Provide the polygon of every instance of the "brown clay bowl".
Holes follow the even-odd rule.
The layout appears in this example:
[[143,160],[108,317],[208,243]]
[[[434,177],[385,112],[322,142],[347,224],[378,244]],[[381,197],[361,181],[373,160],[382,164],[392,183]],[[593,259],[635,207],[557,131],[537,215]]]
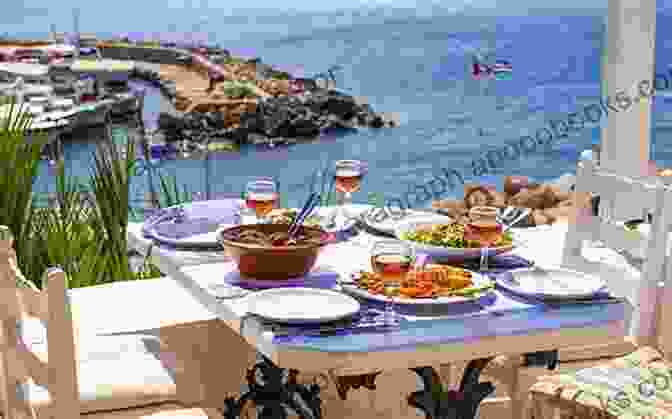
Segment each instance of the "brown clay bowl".
[[235,261],[242,276],[260,280],[285,280],[300,277],[309,272],[314,266],[321,248],[327,244],[325,237],[326,233],[322,228],[302,226],[299,235],[304,235],[310,238],[317,239],[315,243],[302,244],[290,246],[268,246],[252,243],[246,243],[235,240],[239,233],[249,230],[255,230],[268,235],[277,232],[287,232],[289,225],[281,224],[252,224],[232,227],[221,231],[218,237],[219,242],[225,250]]

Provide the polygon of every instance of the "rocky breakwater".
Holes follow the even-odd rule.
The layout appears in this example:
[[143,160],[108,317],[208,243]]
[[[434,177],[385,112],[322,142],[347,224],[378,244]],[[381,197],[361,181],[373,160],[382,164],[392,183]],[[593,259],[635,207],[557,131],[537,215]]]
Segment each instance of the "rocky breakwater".
[[333,91],[309,91],[299,95],[287,95],[260,99],[255,112],[249,112],[242,115],[240,125],[235,132],[236,142],[257,144],[264,143],[292,143],[302,139],[312,139],[323,133],[331,131],[354,130],[362,127],[379,128],[396,126],[395,121],[388,121],[382,116],[378,114],[367,104],[357,102],[353,97]]
[[301,94],[259,98],[255,101],[241,100],[226,112],[216,111],[187,113],[181,118],[163,114],[159,117],[159,127],[164,133],[167,141],[178,141],[182,140],[198,143],[222,139],[230,140],[239,144],[290,144],[298,141],[314,139],[322,133],[333,131],[354,130],[361,127],[379,128],[396,126],[395,122],[387,120],[376,112],[367,104],[357,102],[354,97],[331,91],[309,91]]
[[151,68],[142,66],[142,64],[136,64],[129,75],[130,78],[145,81],[160,89],[162,94],[171,100],[175,99],[177,93],[176,90],[176,83],[171,80],[166,80],[162,79],[159,73]]

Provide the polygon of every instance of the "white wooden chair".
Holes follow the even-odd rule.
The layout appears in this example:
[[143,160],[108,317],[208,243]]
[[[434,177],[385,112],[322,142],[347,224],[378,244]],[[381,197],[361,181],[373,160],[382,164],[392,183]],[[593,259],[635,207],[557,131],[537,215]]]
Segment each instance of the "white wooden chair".
[[[610,202],[619,203],[601,212],[601,217],[581,216],[570,226],[564,254],[565,263],[577,264],[585,270],[602,273],[615,293],[627,296],[635,308],[631,331],[641,348],[632,353],[579,371],[574,374],[543,377],[530,390],[531,409],[535,419],[553,418],[556,413],[592,418],[639,417],[646,413],[655,417],[672,417],[672,405],[656,391],[663,390],[663,380],[653,383],[653,390],[644,385],[652,378],[651,371],[670,371],[672,363],[666,361],[672,353],[672,333],[662,326],[672,321],[672,287],[668,286],[671,267],[668,245],[670,226],[672,222],[672,190],[651,178],[639,181],[614,174],[601,172],[589,163],[580,167],[577,185],[578,193],[598,192],[607,196]],[[644,260],[639,278],[630,278],[586,260],[580,253],[583,240],[600,240],[608,247],[634,252],[644,249]],[[653,213],[653,223],[649,237],[635,232],[628,232],[616,221],[642,217],[651,208]],[[586,386],[586,379],[589,383],[606,370],[609,374],[608,384],[624,392],[620,395],[601,386]],[[630,393],[633,385],[646,394],[643,410],[633,411],[626,404],[636,405],[638,396]],[[672,378],[664,375],[665,386],[672,386]],[[626,376],[640,377],[639,381],[628,378],[619,383]]]
[[[559,373],[579,369],[603,359],[625,355],[635,350],[639,344],[647,344],[655,334],[653,330],[654,318],[652,311],[657,293],[657,283],[663,275],[667,232],[663,233],[663,227],[670,224],[672,214],[663,212],[664,208],[672,208],[665,200],[669,194],[661,183],[652,182],[652,178],[642,179],[633,179],[600,170],[592,161],[583,161],[578,166],[575,192],[575,202],[584,203],[576,207],[576,213],[569,222],[563,253],[562,266],[601,277],[607,281],[610,291],[617,295],[627,297],[635,309],[630,334],[637,337],[615,338],[614,342],[596,347],[567,348],[559,351]],[[500,357],[484,373],[502,383],[508,390],[511,418],[516,419],[523,417],[527,409],[528,390],[538,376],[549,374],[544,367],[525,367],[523,357]],[[586,240],[603,243],[608,248],[636,253],[644,249],[647,254],[641,273],[612,264],[590,260],[582,251]],[[619,221],[641,218],[648,212],[655,212],[653,229],[656,233],[648,237],[636,232],[627,231]],[[593,217],[588,198],[589,193],[598,194],[610,202],[619,201],[618,214],[609,209],[600,211],[600,216]]]
[[[110,398],[109,392],[116,391],[109,385],[118,379],[105,373],[130,374],[138,367],[138,357],[123,358],[117,353],[116,363],[103,359],[107,368],[91,368],[96,359],[88,359],[84,364],[78,356],[82,353],[77,324],[77,313],[71,313],[66,277],[61,269],[50,269],[46,274],[45,288],[43,292],[30,288],[17,286],[17,276],[21,276],[16,265],[11,233],[7,227],[0,225],[0,333],[0,393],[2,412],[5,418],[18,419],[30,418],[73,419],[82,417],[99,418],[166,418],[173,417],[201,419],[222,417],[217,410],[185,409],[174,403],[150,410],[145,407],[136,410],[128,409],[118,412],[91,413],[93,409],[84,407],[84,401],[91,403],[91,398]],[[30,325],[25,321],[31,317],[39,319],[45,324],[48,347],[42,342],[33,342],[25,329]],[[99,386],[106,390],[92,395],[83,394],[80,384],[80,378],[86,368],[90,371]],[[122,338],[124,345],[108,347],[108,352],[129,350],[130,340]],[[105,343],[112,343],[117,337],[102,337]],[[108,403],[107,410],[113,406]],[[148,381],[147,386],[154,384]]]

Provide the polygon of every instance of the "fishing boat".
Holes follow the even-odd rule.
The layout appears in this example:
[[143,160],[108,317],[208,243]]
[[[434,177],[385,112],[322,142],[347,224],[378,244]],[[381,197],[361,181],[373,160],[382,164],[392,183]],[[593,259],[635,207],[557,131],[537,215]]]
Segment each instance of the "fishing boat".
[[497,60],[492,64],[488,64],[484,62],[475,54],[472,61],[472,76],[476,79],[495,79],[499,80],[511,78],[513,69],[512,64],[505,60]]

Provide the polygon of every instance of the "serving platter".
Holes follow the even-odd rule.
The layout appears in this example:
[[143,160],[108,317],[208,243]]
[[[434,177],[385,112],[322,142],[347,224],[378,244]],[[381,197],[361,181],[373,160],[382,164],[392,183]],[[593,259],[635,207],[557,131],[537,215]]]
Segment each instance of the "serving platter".
[[378,294],[374,294],[365,289],[359,287],[353,283],[341,283],[341,287],[344,292],[357,297],[380,302],[393,302],[400,305],[442,305],[460,303],[475,301],[488,296],[494,292],[495,284],[491,279],[472,271],[466,271],[471,273],[471,278],[473,285],[460,291],[465,291],[474,288],[481,288],[481,291],[468,296],[446,296],[427,298],[418,298],[390,297]]
[[248,313],[256,315],[265,319],[282,323],[319,323],[335,321],[354,315],[360,310],[360,303],[350,296],[334,291],[322,289],[297,287],[299,288],[281,288],[269,289],[249,294],[244,298]]
[[[454,262],[461,261],[468,259],[476,259],[481,257],[481,248],[455,248],[430,245],[417,242],[403,238],[405,234],[414,231],[419,228],[440,224],[444,224],[447,222],[439,220],[434,216],[425,214],[425,216],[406,220],[398,223],[395,229],[395,237],[400,240],[411,245],[415,249],[416,253],[424,253],[429,255],[433,260]],[[488,248],[488,255],[492,256],[508,252],[514,249],[518,242],[514,236],[514,241],[510,245]]]

